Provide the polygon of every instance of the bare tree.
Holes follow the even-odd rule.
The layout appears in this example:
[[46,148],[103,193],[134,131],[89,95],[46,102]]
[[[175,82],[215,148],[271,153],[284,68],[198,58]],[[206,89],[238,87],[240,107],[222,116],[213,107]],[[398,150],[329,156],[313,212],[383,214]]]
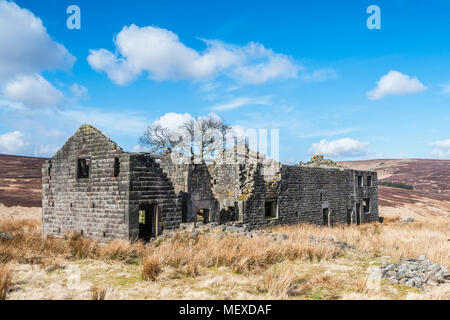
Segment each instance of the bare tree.
[[140,144],[143,146],[149,147],[151,153],[161,154],[167,149],[172,150],[177,148],[180,143],[182,139],[181,135],[178,135],[171,130],[162,126],[158,124],[150,124],[144,133],[139,139]]
[[165,128],[158,124],[153,124],[149,126],[144,134],[140,139],[140,144],[151,148],[151,152],[161,154],[166,149],[176,151],[193,159],[204,159],[207,157],[214,157],[215,152],[224,149],[226,136],[230,129],[221,119],[210,115],[205,117],[199,117],[195,119],[188,120],[180,124],[177,129],[173,130]]

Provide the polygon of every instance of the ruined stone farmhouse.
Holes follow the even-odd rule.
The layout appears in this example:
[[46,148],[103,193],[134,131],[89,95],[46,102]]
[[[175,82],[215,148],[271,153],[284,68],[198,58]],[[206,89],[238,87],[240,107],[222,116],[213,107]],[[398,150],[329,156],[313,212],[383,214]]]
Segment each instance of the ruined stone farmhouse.
[[252,228],[282,224],[307,223],[329,226],[337,224],[359,224],[378,220],[377,177],[375,172],[357,171],[337,166],[307,165],[286,165],[267,159],[257,153],[236,147],[223,153],[221,161],[194,163],[184,163],[179,156],[169,152],[158,156],[147,153],[126,152],[97,129],[89,125],[82,125],[57,153],[43,165],[42,174],[43,178],[42,223],[44,236],[61,236],[71,231],[104,241],[118,238],[131,240],[142,239],[146,240],[160,235],[165,231],[179,228],[182,223],[197,222],[234,223]]

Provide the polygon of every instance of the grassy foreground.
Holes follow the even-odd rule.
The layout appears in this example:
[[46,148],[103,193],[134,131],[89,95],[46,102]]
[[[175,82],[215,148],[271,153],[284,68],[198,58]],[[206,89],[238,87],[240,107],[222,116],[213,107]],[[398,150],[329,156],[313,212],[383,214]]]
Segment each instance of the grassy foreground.
[[[448,284],[428,288],[423,291],[372,279],[370,275],[380,263],[385,261],[394,262],[406,257],[416,257],[423,254],[431,261],[450,266],[450,227],[447,218],[435,218],[431,220],[402,224],[393,218],[386,219],[384,224],[377,223],[358,226],[338,226],[331,228],[309,225],[299,225],[272,228],[270,231],[289,236],[284,240],[276,240],[271,235],[261,234],[250,237],[238,234],[224,234],[218,229],[205,230],[199,234],[192,235],[188,232],[178,232],[172,237],[161,239],[149,244],[116,240],[104,245],[76,234],[69,234],[63,239],[42,239],[40,235],[40,222],[36,220],[0,220],[0,233],[13,235],[13,239],[0,239],[0,298],[15,299],[234,299],[450,299],[450,289]],[[340,250],[330,238],[353,245],[356,249]],[[311,241],[312,236],[321,241]]]

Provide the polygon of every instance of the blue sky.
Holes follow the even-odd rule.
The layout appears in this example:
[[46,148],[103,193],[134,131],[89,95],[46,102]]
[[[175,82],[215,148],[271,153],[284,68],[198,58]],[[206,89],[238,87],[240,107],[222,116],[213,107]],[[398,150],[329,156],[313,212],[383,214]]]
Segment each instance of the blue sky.
[[[339,160],[382,158],[450,158],[450,19],[450,3],[444,0],[418,1],[142,1],[0,1],[0,153],[20,154],[34,156],[51,156],[82,123],[90,123],[101,129],[126,150],[139,150],[138,139],[148,124],[159,121],[170,126],[177,120],[214,113],[237,129],[280,129],[280,160],[288,164],[308,160],[314,152]],[[81,11],[81,30],[68,30],[66,7],[77,4]],[[374,3],[381,9],[381,29],[368,29],[366,8]]]

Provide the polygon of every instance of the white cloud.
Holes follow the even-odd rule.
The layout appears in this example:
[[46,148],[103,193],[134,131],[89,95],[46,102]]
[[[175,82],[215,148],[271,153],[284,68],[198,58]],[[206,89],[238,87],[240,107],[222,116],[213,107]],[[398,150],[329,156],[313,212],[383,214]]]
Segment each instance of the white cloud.
[[[155,125],[160,125],[165,128],[167,128],[175,132],[178,130],[181,125],[187,121],[194,120],[196,119],[190,114],[186,113],[183,114],[171,112],[163,115],[157,120],[152,123]],[[233,125],[231,129],[234,136],[242,138],[248,134],[246,127],[239,125]],[[219,116],[213,112],[207,116],[220,120],[222,120],[220,116]],[[201,115],[197,119],[203,118]]]
[[68,51],[63,45],[54,41],[47,32],[40,19],[27,9],[22,9],[13,2],[0,0],[0,66],[0,76],[34,73],[50,69],[61,69],[70,70],[76,59]]
[[235,98],[232,100],[228,102],[215,105],[209,108],[212,110],[217,111],[225,111],[234,109],[239,108],[243,106],[250,105],[268,105],[270,100],[270,96],[265,96],[261,97],[241,97]]
[[61,146],[53,145],[45,144],[47,145],[40,145],[35,147],[33,155],[37,157],[45,155],[48,156],[55,154]]
[[76,83],[74,83],[74,84],[70,86],[70,89],[73,94],[75,99],[77,100],[87,96],[88,92],[88,89],[85,87]]
[[[298,72],[302,67],[293,63],[289,57],[283,54],[275,53],[271,49],[267,49],[261,44],[250,42],[249,44],[241,49],[246,59],[243,64],[239,65],[232,71],[233,77],[245,82],[257,84],[266,82],[273,79],[280,78],[296,78]],[[252,64],[251,59],[256,59]]]
[[76,60],[63,45],[54,41],[47,32],[40,19],[27,9],[22,9],[13,2],[0,0],[0,90],[6,98],[22,102],[28,106],[44,106],[57,104],[62,97],[61,92],[55,88],[38,73],[46,70],[70,70]]
[[449,82],[447,83],[446,83],[442,85],[441,84],[442,90],[442,92],[446,94],[450,93],[450,82]]
[[248,130],[252,130],[244,126],[240,125],[233,125],[231,128],[231,132],[232,136],[238,138],[239,143],[247,137],[251,132]]
[[359,156],[367,154],[366,148],[368,145],[368,143],[359,141],[349,138],[345,138],[341,139],[332,141],[322,140],[318,143],[313,143],[310,148],[308,152],[310,155],[316,154],[320,154],[328,156],[338,157],[351,156]]
[[13,111],[18,111],[16,112],[22,111],[26,111],[27,109],[27,108],[22,102],[18,102],[12,101],[5,99],[0,99],[0,110]]
[[390,70],[387,74],[382,77],[377,83],[377,86],[374,90],[367,92],[367,95],[370,100],[377,100],[391,94],[396,95],[403,95],[417,93],[421,92],[427,89],[416,77],[411,78],[410,76],[406,75],[394,70]]
[[179,127],[181,125],[187,121],[195,119],[188,113],[181,114],[177,113],[171,112],[165,114],[153,123],[159,125],[163,127],[173,130],[177,130]]
[[134,152],[148,152],[149,150],[149,148],[139,145],[135,145],[135,147],[134,145],[131,151]]
[[341,129],[334,129],[324,130],[314,131],[310,131],[306,133],[302,132],[297,136],[301,138],[324,137],[331,137],[346,134],[360,130],[360,128],[345,128]]
[[145,129],[147,121],[143,116],[129,112],[117,111],[119,112],[107,112],[97,109],[82,107],[78,107],[70,110],[61,110],[57,113],[61,120],[70,122],[78,126],[84,124],[91,124],[106,132],[117,133],[123,135],[140,136]]
[[289,165],[294,165],[298,163],[298,161],[297,161],[293,158],[289,158],[286,160],[282,162]]
[[436,141],[429,144],[432,147],[434,147],[431,152],[431,155],[438,158],[450,158],[450,139],[446,139],[448,140]]
[[139,75],[145,72],[149,78],[156,81],[171,80],[206,80],[222,73],[246,82],[255,83],[261,83],[272,79],[296,77],[299,67],[293,63],[288,56],[276,53],[260,44],[251,42],[244,47],[226,44],[220,41],[200,39],[206,43],[206,49],[200,52],[183,44],[175,33],[168,30],[156,27],[139,27],[133,24],[123,28],[115,37],[116,54],[105,49],[91,50],[88,58],[88,62],[94,70],[106,73],[109,78],[118,85],[125,85],[136,79]]
[[12,100],[22,102],[26,105],[32,107],[56,106],[60,102],[63,96],[61,92],[39,74],[30,75],[20,76],[9,82],[3,87],[2,92],[3,96]]
[[123,146],[127,146],[130,141],[137,142],[138,138],[145,130],[149,121],[144,114],[139,113],[126,110],[113,110],[105,111],[89,107],[76,106],[69,109],[45,107],[41,108],[28,108],[18,109],[15,104],[21,106],[21,103],[8,104],[7,101],[0,100],[0,112],[3,120],[14,126],[14,130],[24,134],[26,138],[26,145],[20,144],[16,144],[20,147],[19,154],[33,156],[52,156],[77,129],[81,124],[92,124]]
[[23,139],[24,135],[22,132],[18,131],[12,131],[14,132],[7,133],[0,135],[0,153],[14,154],[21,151],[22,150],[27,146],[27,144]]
[[337,73],[334,69],[330,68],[325,68],[327,69],[321,69],[315,70],[311,72],[305,72],[302,74],[302,78],[304,81],[311,82],[320,82],[332,79],[335,79],[339,77]]

